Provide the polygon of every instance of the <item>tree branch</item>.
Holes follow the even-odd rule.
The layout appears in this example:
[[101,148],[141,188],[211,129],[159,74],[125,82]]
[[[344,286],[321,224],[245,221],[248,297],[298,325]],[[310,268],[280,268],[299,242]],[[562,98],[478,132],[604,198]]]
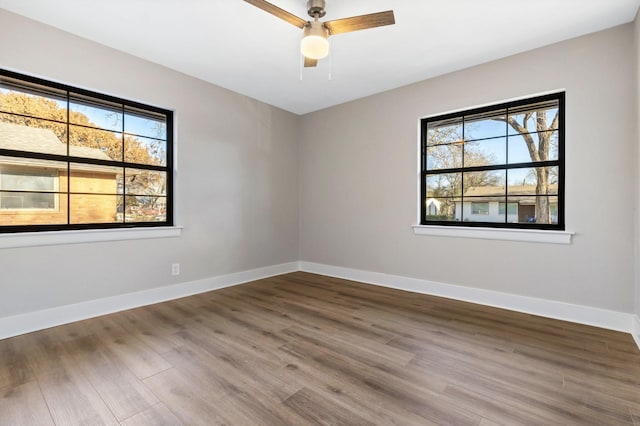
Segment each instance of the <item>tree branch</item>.
[[[540,156],[536,148],[535,142],[532,136],[528,133],[528,129],[524,126],[517,122],[517,121],[512,115],[507,118],[495,118],[494,120],[507,122],[512,128],[522,136],[525,142],[532,161],[540,161]],[[527,120],[531,117],[531,113],[525,114],[524,123],[526,124]]]
[[545,111],[539,111],[537,114],[537,127],[539,138],[539,144],[538,148],[539,158],[544,161],[549,159],[549,146],[552,134],[549,130],[552,129],[557,128],[559,117],[559,113],[556,113],[554,118],[550,127],[547,126],[546,121],[546,115]]

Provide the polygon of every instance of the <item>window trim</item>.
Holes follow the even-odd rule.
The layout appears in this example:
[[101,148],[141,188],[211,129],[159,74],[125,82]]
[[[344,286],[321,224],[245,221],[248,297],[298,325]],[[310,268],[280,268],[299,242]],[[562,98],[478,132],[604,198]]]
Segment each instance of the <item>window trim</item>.
[[[418,224],[414,226],[414,233],[422,235],[441,235],[448,234],[440,228],[455,230],[477,229],[482,231],[505,230],[513,231],[528,230],[541,230],[566,234],[570,237],[574,233],[566,231],[565,216],[565,98],[566,92],[563,88],[554,91],[468,108],[437,114],[433,114],[419,119],[418,128]],[[547,167],[558,166],[558,224],[491,222],[426,221],[426,171],[427,126],[429,122],[479,114],[557,99],[559,104],[560,123],[558,130],[558,160],[547,161],[535,163],[518,163],[515,167],[509,164],[481,167],[483,170],[488,169],[503,170],[522,167],[517,165],[528,165],[528,167]],[[511,240],[514,232],[500,234],[505,238],[496,238]],[[433,233],[426,232],[427,228],[438,229]],[[452,236],[462,236],[460,232],[454,231]],[[463,232],[464,236],[471,236],[473,232]],[[479,167],[468,167],[469,171],[473,171]],[[527,236],[523,241],[529,241]]]
[[[166,174],[166,204],[166,214],[165,221],[153,222],[127,222],[89,223],[73,224],[68,222],[64,224],[0,225],[0,238],[6,235],[13,235],[26,236],[33,233],[56,233],[63,234],[78,231],[87,232],[99,230],[105,231],[123,231],[132,235],[132,239],[138,239],[133,234],[132,229],[143,230],[158,228],[178,230],[182,228],[175,225],[175,153],[175,114],[173,110],[86,89],[36,77],[5,69],[0,68],[0,76],[23,81],[28,84],[38,85],[57,91],[64,91],[69,102],[73,101],[77,96],[84,97],[106,103],[115,103],[122,107],[123,114],[130,110],[140,110],[158,114],[166,117],[166,162],[164,166],[127,162],[124,157],[119,161],[112,161],[72,156],[68,153],[64,155],[30,152],[15,151],[0,148],[0,155],[18,158],[30,158],[66,162],[69,168],[74,164],[80,163],[162,171]],[[67,117],[66,126],[74,125]],[[42,245],[26,243],[16,246]],[[106,240],[117,240],[126,238],[116,237]],[[150,232],[142,232],[141,235],[150,235]],[[6,246],[0,240],[0,248]],[[71,194],[68,186],[67,195]],[[159,232],[159,236],[167,232]],[[104,241],[99,237],[96,241]],[[117,232],[113,235],[121,234]]]
[[535,229],[501,228],[475,227],[450,226],[428,225],[412,225],[414,235],[445,237],[470,238],[489,240],[500,240],[522,242],[557,244],[571,244],[572,237],[576,233],[569,231],[543,230]]
[[53,231],[47,231],[11,233],[0,233],[0,249],[58,245],[103,242],[133,240],[163,238],[181,237],[183,226],[160,226],[158,227],[139,227],[108,229],[96,229]]

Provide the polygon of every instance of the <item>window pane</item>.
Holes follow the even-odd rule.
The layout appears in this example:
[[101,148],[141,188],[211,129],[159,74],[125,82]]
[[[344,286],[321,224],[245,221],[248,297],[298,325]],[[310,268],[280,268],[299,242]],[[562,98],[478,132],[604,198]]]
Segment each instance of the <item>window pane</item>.
[[125,135],[125,161],[135,163],[153,165],[166,165],[166,141],[162,140],[153,139],[137,136]]
[[463,145],[461,144],[444,145],[440,145],[429,147],[427,149],[427,170],[434,170],[456,168],[462,167],[462,153]]
[[129,195],[166,195],[167,179],[166,172],[155,171],[139,169],[130,169],[128,167],[125,171],[125,177],[124,181],[125,185],[125,193]]
[[425,200],[425,215],[427,221],[460,221],[460,198],[430,198],[430,197]]
[[125,222],[159,222],[166,221],[166,213],[167,201],[165,197],[126,196],[126,209]]
[[122,161],[122,134],[120,133],[72,125],[70,128],[70,155],[85,158]]
[[70,99],[69,107],[70,111],[69,118],[70,123],[97,128],[121,132],[123,128],[122,115],[122,107],[121,105],[104,101],[99,101],[94,98],[90,98],[75,94]]
[[464,166],[468,167],[488,165],[497,165],[506,163],[506,138],[495,138],[497,139],[492,139],[477,141],[467,141],[464,145]]
[[463,136],[462,118],[454,118],[454,119],[430,122],[427,125],[427,146],[443,144],[448,144],[458,142],[462,142]]
[[518,204],[518,223],[541,224],[558,224],[558,196],[537,196],[508,196],[508,203],[515,202]]
[[525,132],[532,133],[538,131],[557,130],[559,123],[555,120],[559,113],[558,100],[552,100],[543,102],[521,106],[509,109],[509,134],[517,134]]
[[72,163],[70,166],[71,173],[69,181],[70,187],[70,192],[77,193],[100,194],[117,194],[121,192],[118,187],[118,178],[122,176],[123,169],[116,167],[77,163]]
[[6,114],[0,114],[0,148],[28,152],[32,152],[61,155],[66,155],[66,143],[67,138],[66,129],[66,125],[49,121],[31,118],[27,118]]
[[[558,131],[545,132],[526,134],[522,134],[509,136],[508,155],[508,160],[509,164],[538,161],[558,160]],[[540,152],[540,144],[541,140],[547,148]],[[531,156],[529,147],[533,150],[535,157]]]
[[461,195],[462,183],[462,173],[443,173],[445,174],[432,175],[428,175],[426,179],[427,188],[426,197],[449,197]]
[[0,111],[7,112],[40,118],[65,122],[67,117],[66,100],[64,92],[33,84],[29,88],[10,85],[10,79],[2,78],[3,82],[0,85]]
[[164,116],[152,114],[152,113],[131,108],[126,108],[125,113],[124,129],[125,133],[157,139],[167,139],[167,133],[166,120]]
[[508,195],[556,195],[558,192],[558,172],[559,168],[557,166],[553,167],[524,168],[516,169],[508,169]]
[[506,136],[507,129],[505,121],[506,121],[506,110],[500,110],[467,116],[465,116],[464,123],[464,137],[465,141]]
[[117,222],[117,195],[102,195],[80,194],[70,194],[70,223],[75,224],[106,223]]
[[506,174],[504,170],[497,170],[493,171],[467,172],[463,172],[463,192],[465,197],[474,197],[481,196],[485,197],[490,196],[504,197],[505,193],[505,180]]

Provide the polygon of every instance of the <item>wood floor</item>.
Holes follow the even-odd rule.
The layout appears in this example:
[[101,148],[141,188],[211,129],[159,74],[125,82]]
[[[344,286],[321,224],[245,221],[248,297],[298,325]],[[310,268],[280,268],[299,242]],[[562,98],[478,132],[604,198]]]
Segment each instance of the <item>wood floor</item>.
[[0,341],[0,425],[81,425],[115,424],[132,425],[445,425],[640,425],[640,353],[630,335],[481,306],[298,272],[156,305],[144,307]]

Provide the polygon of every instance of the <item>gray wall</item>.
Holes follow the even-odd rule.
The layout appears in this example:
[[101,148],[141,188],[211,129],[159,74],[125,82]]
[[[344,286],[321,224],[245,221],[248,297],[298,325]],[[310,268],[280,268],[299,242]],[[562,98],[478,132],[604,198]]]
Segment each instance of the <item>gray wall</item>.
[[[4,11],[0,10],[0,66],[85,88],[176,110],[178,161],[177,187],[178,201],[178,224],[185,226],[180,238],[53,246],[0,250],[0,317],[215,276],[298,260],[298,202],[297,198],[298,150],[298,117],[292,114],[198,80]],[[172,262],[181,262],[182,273],[178,278],[169,275]]]
[[[634,236],[636,188],[635,181],[637,135],[635,129],[636,114],[635,61],[632,24],[623,26],[553,45],[310,114],[302,118],[300,152],[300,260],[479,288],[631,313],[634,309]],[[410,226],[417,223],[418,168],[417,163],[418,123],[420,117],[548,91],[566,88],[566,220],[568,230],[576,232],[571,246],[439,237],[415,236]]]

